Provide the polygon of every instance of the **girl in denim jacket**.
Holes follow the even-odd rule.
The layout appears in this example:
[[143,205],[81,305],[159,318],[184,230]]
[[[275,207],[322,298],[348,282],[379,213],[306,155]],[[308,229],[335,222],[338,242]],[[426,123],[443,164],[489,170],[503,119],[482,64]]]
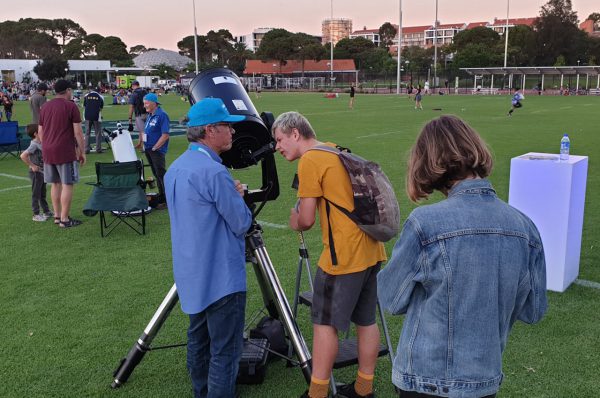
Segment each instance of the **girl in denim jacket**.
[[392,314],[406,314],[392,372],[392,380],[399,390],[401,397],[425,397],[434,396],[467,398],[494,397],[503,379],[502,356],[510,330],[516,320],[534,324],[541,319],[547,309],[545,262],[541,238],[533,222],[526,216],[498,198],[487,177],[492,170],[492,157],[481,137],[463,121],[453,116],[443,116],[430,122],[423,128],[412,150],[408,166],[407,185],[408,196],[414,201],[426,198],[436,189],[448,198],[438,203],[416,208],[407,218],[388,265],[378,274],[378,293],[381,304]]

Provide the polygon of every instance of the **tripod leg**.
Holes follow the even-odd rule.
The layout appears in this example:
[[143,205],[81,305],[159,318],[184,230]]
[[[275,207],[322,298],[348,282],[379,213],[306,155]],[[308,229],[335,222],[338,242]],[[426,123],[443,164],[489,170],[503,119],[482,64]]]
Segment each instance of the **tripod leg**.
[[255,262],[254,267],[259,284],[263,292],[263,299],[268,300],[265,303],[268,309],[270,307],[275,309],[280,320],[283,324],[298,359],[299,364],[308,385],[311,378],[311,356],[305,341],[293,316],[290,306],[274,268],[264,245],[259,228],[256,228],[247,235],[247,248],[253,251]]
[[126,382],[133,371],[143,358],[146,352],[150,350],[150,345],[172,310],[178,301],[178,295],[175,283],[164,299],[139,338],[129,352],[126,357],[122,359],[118,367],[113,374],[114,379],[110,386],[115,389],[121,386]]

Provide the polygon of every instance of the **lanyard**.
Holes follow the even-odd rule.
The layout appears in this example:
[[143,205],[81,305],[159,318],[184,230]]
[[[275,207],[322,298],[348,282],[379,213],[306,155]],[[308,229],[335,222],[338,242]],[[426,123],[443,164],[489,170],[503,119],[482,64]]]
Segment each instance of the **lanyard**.
[[189,146],[189,150],[201,152],[205,154],[207,156],[212,160],[214,160],[210,154],[203,148],[199,146],[192,144]]

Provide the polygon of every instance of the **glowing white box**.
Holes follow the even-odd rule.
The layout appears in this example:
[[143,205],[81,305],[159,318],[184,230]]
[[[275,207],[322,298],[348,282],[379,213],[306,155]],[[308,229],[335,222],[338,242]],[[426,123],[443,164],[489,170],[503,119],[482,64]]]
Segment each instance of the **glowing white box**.
[[547,273],[547,289],[563,293],[578,276],[580,256],[588,162],[588,157],[571,155],[568,161],[558,161],[558,155],[541,153],[528,153],[511,159],[509,198],[509,204],[518,209],[531,218],[539,230],[544,247]]

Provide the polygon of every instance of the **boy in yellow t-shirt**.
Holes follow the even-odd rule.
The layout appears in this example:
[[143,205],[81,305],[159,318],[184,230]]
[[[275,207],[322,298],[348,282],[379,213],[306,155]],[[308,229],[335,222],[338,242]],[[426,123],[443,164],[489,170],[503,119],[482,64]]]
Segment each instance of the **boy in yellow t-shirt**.
[[[381,262],[387,259],[383,244],[376,241],[359,229],[357,225],[333,205],[328,205],[327,200],[351,211],[354,209],[352,189],[349,176],[336,154],[309,149],[321,144],[307,119],[297,112],[287,112],[279,116],[273,124],[272,131],[276,141],[276,148],[289,162],[299,159],[298,170],[298,205],[291,211],[289,223],[292,229],[302,231],[310,229],[313,225],[318,211],[321,225],[323,248],[318,264],[319,268],[315,277],[312,313],[313,331],[313,349],[311,386],[305,396],[313,398],[323,398],[328,395],[329,379],[338,348],[338,330],[346,331],[352,322],[356,323],[359,343],[359,367],[356,381],[339,389],[340,394],[347,397],[373,397],[373,379],[379,344],[379,331],[376,322],[377,287],[376,277]],[[332,142],[324,145],[335,146]]]

